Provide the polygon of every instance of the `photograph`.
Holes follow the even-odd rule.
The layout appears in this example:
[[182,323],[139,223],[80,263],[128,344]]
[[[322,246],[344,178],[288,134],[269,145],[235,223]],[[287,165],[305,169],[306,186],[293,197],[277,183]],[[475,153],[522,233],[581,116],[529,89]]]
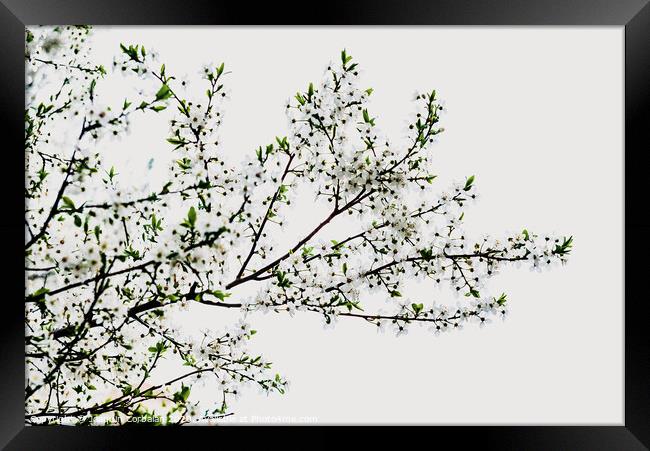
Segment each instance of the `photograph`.
[[622,266],[623,32],[616,28],[402,28],[130,27],[48,26],[26,28],[26,423],[97,424],[367,423],[585,423],[614,424],[622,422],[622,274],[611,269]]
[[[644,240],[650,231],[650,219],[645,215],[650,113],[650,0],[435,0],[334,2],[294,7],[277,2],[252,5],[208,1],[134,0],[0,0],[2,166],[4,315],[1,331],[0,450],[104,450],[208,445],[221,446],[230,437],[246,449],[309,442],[281,437],[287,432],[333,434],[339,427],[369,448],[390,432],[422,431],[433,446],[460,439],[465,448],[508,450],[650,450],[650,357]],[[11,302],[20,291],[24,305]]]

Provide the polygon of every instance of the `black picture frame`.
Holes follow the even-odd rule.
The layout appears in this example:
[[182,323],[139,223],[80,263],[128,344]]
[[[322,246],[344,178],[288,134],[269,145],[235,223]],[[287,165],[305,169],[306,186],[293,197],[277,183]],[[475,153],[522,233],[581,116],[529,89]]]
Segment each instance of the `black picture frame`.
[[[625,393],[624,426],[519,426],[437,427],[430,432],[418,435],[434,447],[449,437],[462,446],[478,445],[489,448],[521,450],[542,449],[634,450],[650,448],[650,347],[648,295],[644,239],[650,231],[645,173],[648,168],[650,109],[650,0],[447,0],[443,1],[403,0],[328,2],[315,13],[311,3],[285,7],[277,2],[253,4],[199,0],[180,2],[168,0],[0,0],[1,69],[0,80],[2,139],[2,196],[4,207],[0,219],[4,257],[3,311],[0,358],[1,366],[0,405],[3,409],[0,425],[0,445],[17,450],[46,449],[127,449],[142,439],[152,450],[160,444],[169,444],[176,434],[181,434],[190,446],[203,440],[214,445],[214,428],[146,428],[131,426],[119,428],[47,426],[24,427],[24,309],[13,296],[24,292],[23,252],[17,236],[24,236],[21,186],[24,182],[23,126],[20,122],[24,107],[24,26],[36,24],[152,25],[256,25],[260,24],[297,25],[576,25],[580,26],[613,25],[625,27],[625,161],[624,268],[611,268],[625,271]],[[242,433],[239,428],[226,428],[232,434],[241,438],[246,449],[270,441],[275,433],[267,429],[264,434]],[[361,431],[365,441],[388,436],[415,436],[399,430],[378,432]],[[319,428],[319,437],[334,444],[342,440]],[[618,214],[603,205],[603,215]],[[225,433],[224,428],[217,428],[221,437]]]

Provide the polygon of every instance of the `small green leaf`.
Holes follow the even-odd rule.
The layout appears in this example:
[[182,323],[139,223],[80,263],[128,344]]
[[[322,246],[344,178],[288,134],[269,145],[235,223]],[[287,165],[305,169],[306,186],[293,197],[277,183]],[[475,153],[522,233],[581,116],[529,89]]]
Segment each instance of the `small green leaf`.
[[61,199],[63,202],[65,207],[69,209],[73,210],[75,209],[75,205],[73,201],[68,197],[67,196],[63,196]]
[[185,141],[183,139],[172,137],[171,137],[167,139],[167,143],[168,142],[174,145],[181,145],[185,144]]
[[419,251],[421,256],[425,261],[428,261],[432,259],[433,257],[433,249],[423,249]]
[[295,96],[296,100],[301,104],[299,105],[305,105],[306,101],[304,97],[299,93],[298,92]]
[[466,191],[470,190],[472,186],[475,179],[475,176],[473,175],[468,178],[464,187],[465,192]]
[[49,291],[50,290],[44,287],[39,289],[30,295],[29,298],[34,300],[36,302],[43,302],[45,298],[45,296]]
[[190,225],[190,226],[194,227],[195,223],[196,223],[197,215],[196,209],[192,206],[189,210],[188,212],[188,216],[187,218]]
[[364,109],[363,112],[363,118],[366,123],[370,123],[370,117],[368,112],[367,109]]
[[186,157],[184,157],[179,160],[176,160],[176,164],[182,169],[186,171],[192,167],[192,160]]
[[571,250],[573,243],[573,238],[572,236],[568,238],[564,237],[563,242],[561,245],[556,245],[554,251],[553,249],[553,254],[560,255],[562,256],[571,252]]
[[347,55],[347,53],[345,49],[341,51],[341,60],[344,67],[352,58],[352,56]]
[[174,402],[179,402],[177,403],[185,404],[187,400],[189,397],[191,389],[183,384],[180,391],[175,393],[174,394],[173,398]]
[[224,299],[231,296],[231,293],[223,292],[219,290],[216,290],[212,292],[213,295],[222,301],[226,300]]
[[156,94],[156,101],[164,100],[169,98],[172,96],[172,92],[167,84],[163,84],[160,88]]

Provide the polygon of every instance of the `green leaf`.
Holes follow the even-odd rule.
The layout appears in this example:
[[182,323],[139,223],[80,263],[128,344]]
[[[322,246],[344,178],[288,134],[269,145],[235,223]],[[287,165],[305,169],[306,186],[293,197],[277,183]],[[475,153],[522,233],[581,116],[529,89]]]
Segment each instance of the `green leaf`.
[[28,298],[32,299],[36,302],[43,302],[45,298],[45,296],[49,291],[49,289],[42,287],[30,295]]
[[413,303],[411,306],[413,310],[416,315],[420,313],[423,309],[424,307],[422,303],[418,304]]
[[553,254],[560,255],[562,255],[569,254],[571,250],[573,243],[573,238],[572,236],[568,238],[564,237],[563,242],[561,245],[556,245],[554,251],[553,249]]
[[65,207],[69,209],[73,210],[75,209],[75,205],[73,201],[68,197],[67,196],[63,196],[61,199],[63,202]]
[[291,286],[291,282],[289,279],[286,275],[286,273],[281,271],[277,271],[275,274],[278,282],[277,285],[281,288],[287,288]]
[[298,92],[295,96],[296,100],[301,104],[299,105],[305,105],[306,101],[303,96],[299,93]]
[[171,137],[167,139],[167,143],[168,142],[174,145],[181,145],[185,144],[185,141],[183,139],[172,137]]
[[190,225],[190,226],[194,227],[195,223],[196,223],[197,215],[196,209],[192,206],[189,210],[188,212],[188,216],[187,218]]
[[163,100],[170,98],[172,96],[172,92],[167,84],[163,84],[156,94],[156,101]]
[[[290,145],[286,136],[281,138],[276,136],[276,141],[281,149],[286,151],[287,150],[289,149]],[[267,149],[267,153],[269,153],[268,151],[268,147]]]
[[425,261],[428,261],[432,259],[433,257],[433,249],[423,249],[419,251],[421,256]]
[[74,218],[74,222],[75,226],[80,227],[82,226],[82,222],[81,218],[77,215],[75,215]]
[[179,160],[176,160],[176,165],[177,163],[178,167],[186,171],[192,167],[192,160],[186,157],[184,157]]
[[164,342],[165,341],[159,341],[161,342],[157,342],[155,347],[152,347],[154,346],[148,348],[148,351],[155,354],[160,353],[160,354],[164,353],[167,349],[167,347]]
[[212,292],[213,295],[222,301],[226,300],[224,299],[231,296],[231,293],[223,292],[219,290],[216,290]]
[[367,109],[364,109],[362,113],[363,115],[364,122],[369,124],[373,126],[375,125],[374,119],[370,117],[369,113],[368,113]]
[[123,53],[127,54],[131,59],[137,62],[141,62],[139,58],[138,51],[138,45],[135,46],[131,45],[127,48],[124,44],[120,43],[120,47]]
[[347,53],[345,49],[341,51],[341,60],[344,67],[352,58],[352,56],[347,55]]
[[475,179],[475,178],[474,174],[467,179],[464,189],[466,191],[470,190],[472,186]]
[[393,297],[401,297],[402,295],[399,291],[395,290],[394,290],[390,292],[390,296]]
[[187,400],[189,397],[191,389],[183,384],[182,385],[181,390],[178,392],[174,393],[173,400],[175,402],[182,403],[180,404],[185,404]]

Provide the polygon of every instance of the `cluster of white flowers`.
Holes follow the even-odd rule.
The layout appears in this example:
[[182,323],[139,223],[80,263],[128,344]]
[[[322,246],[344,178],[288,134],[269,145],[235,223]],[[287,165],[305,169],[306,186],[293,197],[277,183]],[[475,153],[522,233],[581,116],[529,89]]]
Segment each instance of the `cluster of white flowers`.
[[[412,324],[426,324],[433,333],[460,328],[469,321],[485,324],[493,317],[506,315],[506,296],[486,297],[483,287],[504,265],[526,263],[535,271],[567,261],[573,239],[533,234],[525,230],[500,240],[484,237],[475,243],[463,232],[464,207],[477,199],[473,175],[436,196],[427,194],[414,203],[408,191],[427,192],[433,182],[431,146],[443,129],[438,125],[444,108],[434,92],[417,94],[403,145],[392,144],[383,136],[367,106],[372,90],[358,88],[359,67],[345,51],[327,67],[322,82],[310,85],[286,104],[290,133],[254,150],[240,168],[227,165],[218,136],[227,97],[225,64],[204,66],[198,74],[204,95],[191,99],[190,78],[172,75],[150,47],[122,44],[111,73],[90,63],[84,42],[89,32],[85,26],[27,31],[28,101],[26,111],[27,186],[26,191],[26,352],[27,362],[26,401],[28,422],[119,423],[130,417],[150,419],[162,415],[165,423],[183,423],[228,411],[228,400],[238,397],[244,385],[256,385],[264,392],[284,392],[289,384],[279,375],[269,375],[270,362],[247,352],[245,344],[256,332],[243,320],[224,332],[204,331],[199,338],[185,332],[176,319],[195,306],[231,309],[246,316],[253,311],[321,314],[326,327],[333,328],[339,318],[358,318],[403,336]],[[147,193],[123,184],[119,168],[107,167],[96,147],[110,137],[121,137],[130,130],[129,118],[135,113],[168,116],[169,133],[159,138],[173,152],[166,183]],[[299,189],[309,188],[329,209],[319,224],[288,249],[277,248],[272,231],[289,219]],[[404,284],[411,279],[447,285],[460,299],[456,308],[410,300]],[[135,77],[140,88],[136,96],[117,105],[102,101],[102,78],[117,73]],[[338,240],[324,240],[320,230],[344,216],[357,224]],[[178,376],[155,385],[152,378],[162,358],[178,362]],[[80,133],[49,142],[57,121],[73,118]],[[366,305],[368,293],[382,294],[398,308],[389,314]],[[208,400],[191,397],[192,387],[205,384],[215,388]],[[49,91],[54,71],[68,80],[53,96]],[[238,287],[249,283],[261,285],[255,296],[239,296]],[[47,103],[38,100],[47,91]]]
[[328,65],[323,81],[317,86],[310,84],[307,91],[296,93],[296,104],[288,103],[287,110],[290,126],[289,141],[296,156],[304,161],[306,166],[300,173],[315,184],[318,194],[328,197],[330,201],[340,201],[344,204],[355,199],[360,190],[371,191],[381,195],[367,197],[353,208],[361,212],[365,210],[382,211],[386,203],[413,184],[424,190],[424,183],[431,183],[434,176],[428,173],[429,161],[426,151],[428,146],[443,129],[437,126],[441,109],[434,93],[418,95],[417,111],[408,133],[411,144],[406,152],[400,152],[398,147],[392,146],[377,127],[375,118],[370,116],[367,103],[373,89],[360,90],[357,86],[358,71],[357,64],[351,62],[351,57],[343,50],[340,63]]

